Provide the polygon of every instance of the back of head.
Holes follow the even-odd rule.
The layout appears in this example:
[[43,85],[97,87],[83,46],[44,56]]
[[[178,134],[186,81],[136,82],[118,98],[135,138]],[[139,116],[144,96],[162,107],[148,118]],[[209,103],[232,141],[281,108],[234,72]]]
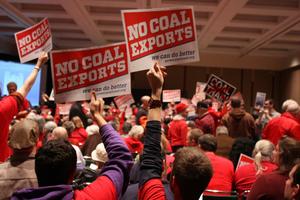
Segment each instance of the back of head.
[[199,145],[202,150],[211,152],[215,152],[217,149],[217,142],[216,137],[210,134],[205,134],[201,136],[200,135],[198,142]]
[[278,144],[279,146],[279,161],[278,159],[279,165],[279,170],[283,173],[288,173],[297,162],[300,158],[300,141],[298,141],[292,138],[285,136],[280,140]]
[[142,136],[144,132],[144,128],[142,126],[138,125],[134,125],[131,129],[128,134],[129,137],[132,137],[138,139],[142,137],[140,136]]
[[75,124],[71,121],[65,121],[62,125],[67,131],[69,136],[72,132],[73,132],[75,128]]
[[69,114],[69,120],[73,120],[71,119],[76,116],[80,118],[85,128],[86,127],[88,126],[87,120],[87,117],[83,111],[83,108],[80,102],[76,102],[71,106]]
[[197,104],[197,109],[207,109],[212,106],[212,104],[211,100],[205,99],[206,100],[199,101]]
[[253,158],[254,158],[257,169],[257,174],[260,174],[264,170],[262,165],[261,164],[262,161],[272,161],[273,156],[273,152],[275,148],[275,147],[272,142],[271,142],[268,140],[259,140],[255,145],[253,152]]
[[228,130],[226,126],[218,126],[216,129],[216,135],[228,135],[228,133],[229,135]]
[[213,173],[211,165],[209,160],[204,153],[203,153],[198,149],[194,147],[185,147],[178,150],[175,155],[175,161],[174,161],[172,174],[175,178],[175,183],[179,188],[181,194],[182,199],[193,200],[198,200],[200,196],[206,188],[210,181]]
[[72,122],[74,123],[76,129],[77,128],[83,128],[84,127],[81,119],[79,118],[81,117],[76,116],[72,118]]
[[238,97],[235,97],[231,98],[231,107],[234,108],[240,108],[241,106],[241,101]]
[[25,119],[19,122],[18,122],[12,127],[9,135],[8,144],[12,149],[16,150],[20,150],[34,147],[36,145],[39,135],[38,124],[34,121],[29,119]]
[[99,134],[99,126],[95,125],[91,125],[87,127],[86,130],[89,136],[90,135]]
[[203,131],[201,129],[195,128],[193,129],[191,129],[188,135],[188,140],[189,146],[193,146],[190,144],[194,144],[194,142],[196,146],[197,146],[199,138],[203,135]]
[[148,105],[148,101],[149,103],[150,97],[148,96],[142,96],[141,98],[141,102],[143,106],[143,107],[147,107]]
[[51,133],[53,130],[53,129],[57,127],[57,124],[56,123],[52,121],[47,121],[49,122],[46,122],[44,126],[43,131],[45,134]]
[[289,100],[284,101],[283,105],[282,103],[282,108],[283,112],[287,112],[291,113],[295,115],[299,113],[300,111],[299,104],[295,101],[291,99],[287,99]]
[[68,134],[67,130],[63,127],[56,127],[53,131],[52,133],[53,137],[54,140],[59,139],[67,140],[68,138]]
[[68,141],[64,140],[53,140],[48,142],[38,150],[35,159],[35,170],[40,188],[42,186],[50,186],[64,184],[71,184],[75,172],[77,159],[76,157],[76,153],[74,149]]

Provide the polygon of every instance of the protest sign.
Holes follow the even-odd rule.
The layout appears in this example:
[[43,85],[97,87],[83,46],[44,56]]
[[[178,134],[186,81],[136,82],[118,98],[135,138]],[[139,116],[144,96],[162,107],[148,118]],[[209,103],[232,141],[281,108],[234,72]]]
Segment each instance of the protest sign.
[[175,90],[163,90],[163,102],[180,102],[181,98],[181,90],[179,89]]
[[206,87],[206,83],[200,82],[196,82],[196,88],[195,93],[192,98],[192,104],[196,106],[198,102],[204,100],[206,96],[204,95],[206,95],[204,91],[205,87]]
[[44,51],[49,52],[52,48],[52,38],[48,19],[44,18],[42,21],[35,25],[19,32],[15,33],[15,38],[20,61],[22,63],[38,58],[40,54],[40,52]]
[[240,155],[236,169],[236,171],[239,167],[247,165],[254,163],[254,159],[246,155],[241,153]]
[[223,80],[215,75],[212,74],[209,79],[204,90],[205,93],[212,98],[214,98],[219,101],[222,102],[224,102],[229,99],[234,92],[235,92],[236,88],[232,85]]
[[256,95],[255,103],[255,107],[257,107],[261,108],[265,105],[264,104],[266,97],[266,93],[261,92],[257,92]]
[[59,110],[59,114],[62,115],[69,115],[70,110],[72,105],[71,103],[66,103],[64,104],[57,104]]
[[[118,108],[121,112],[124,112],[124,109],[125,111],[125,113],[126,118],[127,118],[132,115],[132,110],[130,106],[132,104],[135,102],[134,99],[131,94],[127,94],[129,95],[125,95],[119,96],[114,98],[114,102],[115,102]],[[125,110],[125,107],[127,109]]]
[[130,75],[128,71],[126,48],[125,43],[118,43],[105,46],[81,49],[63,50],[51,52],[51,65],[55,102],[66,102],[82,100],[86,100],[90,98],[90,92],[95,91],[96,95],[103,98],[127,94],[131,93]]
[[183,63],[199,61],[198,43],[197,41],[195,21],[193,7],[189,7],[176,8],[143,9],[133,10],[123,10],[122,15],[123,25],[128,54],[129,60],[128,58],[130,72],[140,71],[142,70],[149,69],[154,63],[159,62],[161,65],[166,66]]

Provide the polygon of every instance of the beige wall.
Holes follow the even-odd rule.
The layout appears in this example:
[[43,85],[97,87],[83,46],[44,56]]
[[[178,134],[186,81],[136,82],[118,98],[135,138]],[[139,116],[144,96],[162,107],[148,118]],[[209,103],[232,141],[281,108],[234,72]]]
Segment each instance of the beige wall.
[[[279,101],[279,93],[278,86],[279,81],[278,72],[266,70],[232,69],[228,68],[206,67],[178,66],[167,67],[168,76],[165,85],[164,89],[181,89],[183,97],[191,98],[195,91],[196,81],[206,82],[210,74],[214,74],[220,77],[237,87],[238,91],[242,93],[246,102],[246,107],[249,111],[250,106],[254,104],[256,92],[263,92],[267,93],[267,98],[271,98],[275,99],[275,103]],[[149,87],[145,76],[146,70],[141,72],[137,72],[132,74],[132,89],[149,89]],[[299,75],[300,77],[300,70]]]

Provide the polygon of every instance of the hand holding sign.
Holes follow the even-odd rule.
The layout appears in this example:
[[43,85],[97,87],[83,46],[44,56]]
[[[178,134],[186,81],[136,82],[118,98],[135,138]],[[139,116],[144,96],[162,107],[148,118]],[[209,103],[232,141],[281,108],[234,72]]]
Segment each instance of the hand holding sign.
[[48,56],[47,52],[43,51],[42,51],[39,57],[37,62],[36,67],[41,68],[43,65],[44,64],[48,61]]

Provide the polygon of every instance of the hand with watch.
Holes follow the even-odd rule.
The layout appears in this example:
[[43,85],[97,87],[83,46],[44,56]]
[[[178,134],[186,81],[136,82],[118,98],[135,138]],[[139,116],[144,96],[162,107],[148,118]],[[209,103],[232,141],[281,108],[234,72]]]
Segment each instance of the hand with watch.
[[160,66],[156,63],[147,73],[147,78],[152,91],[150,100],[149,101],[149,109],[160,108],[162,104],[161,101],[161,97],[162,89],[164,82],[164,78],[167,74],[165,71],[165,67]]

